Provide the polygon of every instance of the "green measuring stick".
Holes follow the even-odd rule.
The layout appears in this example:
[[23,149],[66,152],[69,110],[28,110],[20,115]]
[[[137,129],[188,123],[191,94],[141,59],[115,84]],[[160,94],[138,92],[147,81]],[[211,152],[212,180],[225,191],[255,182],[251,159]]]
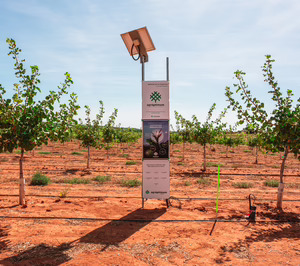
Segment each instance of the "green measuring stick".
[[218,203],[220,191],[220,165],[218,165],[218,186],[217,190],[216,205],[216,218],[212,228],[210,232],[210,235],[212,235],[212,233],[215,227],[217,221],[218,209]]
[[218,203],[220,191],[220,165],[218,165],[218,186],[217,190],[216,205],[216,213],[218,213]]

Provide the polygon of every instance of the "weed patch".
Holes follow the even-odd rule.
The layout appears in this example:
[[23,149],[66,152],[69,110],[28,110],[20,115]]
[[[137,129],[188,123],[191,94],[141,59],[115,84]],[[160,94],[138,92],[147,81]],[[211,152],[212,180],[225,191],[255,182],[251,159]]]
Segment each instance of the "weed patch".
[[300,183],[288,183],[290,184],[286,184],[284,185],[288,188],[300,189]]
[[191,184],[191,182],[187,181],[185,181],[184,186],[190,186]]
[[[21,154],[21,152],[22,151],[18,150],[14,153],[19,154]],[[27,152],[24,152],[24,154],[27,154]]]
[[234,186],[232,187],[239,188],[251,188],[253,187],[253,183],[245,182],[238,182],[231,184]]
[[279,187],[279,181],[275,180],[268,180],[264,182],[264,185],[270,187]]
[[274,168],[277,169],[281,167],[278,165],[272,165],[271,168]]
[[137,180],[138,179],[134,179],[132,180],[123,180],[121,181],[121,185],[124,187],[137,187],[141,185],[142,184],[141,181]]
[[[207,162],[206,165],[208,167],[219,167],[217,166],[223,167],[224,165],[219,163]],[[201,165],[204,166],[204,163]]]
[[210,180],[207,178],[202,178],[202,177],[198,179],[197,182],[199,185],[210,185]]
[[62,198],[66,198],[69,191],[69,189],[64,189],[61,193],[60,191],[59,197]]
[[65,180],[65,183],[72,184],[89,184],[90,182],[90,180],[79,178],[72,178],[74,179]]
[[134,161],[126,161],[126,165],[136,165],[136,162]]
[[51,179],[46,176],[41,174],[42,173],[37,172],[33,177],[31,181],[30,185],[35,186],[45,186],[49,184]]
[[46,155],[51,154],[51,152],[44,152],[42,151],[37,154]]
[[109,176],[98,176],[93,179],[93,180],[98,182],[98,183],[102,184],[106,182],[111,181],[111,177]]
[[72,152],[71,155],[75,155],[82,156],[83,154],[79,152]]

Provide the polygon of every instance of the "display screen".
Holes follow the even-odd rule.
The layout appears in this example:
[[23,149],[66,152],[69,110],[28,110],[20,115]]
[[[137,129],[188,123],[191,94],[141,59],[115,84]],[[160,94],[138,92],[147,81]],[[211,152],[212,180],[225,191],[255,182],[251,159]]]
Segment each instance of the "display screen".
[[167,121],[143,121],[143,158],[152,158],[156,159],[161,158],[169,158],[169,122]]

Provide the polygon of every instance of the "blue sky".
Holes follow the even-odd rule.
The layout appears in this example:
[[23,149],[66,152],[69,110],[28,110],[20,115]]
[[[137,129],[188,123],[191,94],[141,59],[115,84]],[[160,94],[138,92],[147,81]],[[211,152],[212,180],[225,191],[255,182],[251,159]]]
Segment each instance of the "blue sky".
[[[166,76],[165,65],[167,56],[170,60],[171,123],[175,125],[174,116],[174,109],[188,119],[194,114],[203,122],[211,105],[215,102],[217,106],[216,114],[226,107],[225,88],[235,83],[233,71],[240,69],[247,73],[246,80],[253,94],[262,100],[269,109],[273,106],[268,93],[269,88],[263,81],[261,67],[264,62],[266,54],[271,54],[276,61],[273,66],[275,75],[284,92],[291,88],[298,99],[300,88],[300,17],[300,2],[291,0],[253,0],[249,1],[237,0],[146,0],[142,1],[134,0],[125,1],[117,0],[106,1],[98,0],[0,0],[0,82],[10,94],[14,82],[13,60],[7,56],[8,47],[5,41],[7,37],[15,39],[19,47],[23,50],[22,57],[27,59],[26,66],[39,65],[41,74],[41,88],[44,94],[56,88],[63,80],[66,70],[70,73],[74,81],[71,90],[78,94],[80,106],[90,105],[93,117],[99,108],[98,100],[103,100],[107,118],[115,107],[119,109],[117,122],[124,126],[141,128],[141,64],[132,60],[119,34],[146,26],[157,49],[149,53],[149,61],[146,65],[146,80],[164,80]],[[227,120],[233,122],[235,114],[229,113]],[[84,117],[84,107],[79,112],[79,117]]]

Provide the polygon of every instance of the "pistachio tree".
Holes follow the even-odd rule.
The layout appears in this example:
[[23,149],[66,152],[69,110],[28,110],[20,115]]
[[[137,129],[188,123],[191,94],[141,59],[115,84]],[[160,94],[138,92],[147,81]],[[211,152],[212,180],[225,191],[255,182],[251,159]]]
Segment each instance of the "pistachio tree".
[[69,73],[65,73],[65,81],[59,86],[57,91],[52,91],[46,96],[44,100],[37,100],[37,95],[42,92],[39,86],[40,81],[39,78],[40,74],[38,66],[31,66],[31,73],[27,75],[27,71],[24,65],[25,60],[20,58],[21,49],[17,47],[16,42],[12,39],[7,39],[7,43],[9,47],[9,51],[8,55],[13,57],[14,65],[15,75],[18,80],[18,83],[13,84],[13,94],[11,98],[6,97],[6,91],[0,84],[0,152],[12,152],[16,149],[21,149],[19,163],[20,166],[19,205],[25,205],[25,183],[23,167],[24,152],[33,150],[34,148],[43,144],[47,144],[49,140],[58,141],[64,141],[69,138],[72,128],[76,122],[73,118],[79,108],[76,94],[72,93],[69,96],[68,104],[62,102],[63,95],[68,94],[68,89],[73,82]]
[[170,125],[171,130],[170,133],[170,139],[171,151],[171,155],[173,154],[174,148],[173,148],[175,143],[176,144],[182,143],[182,138],[178,132],[174,129],[172,125]]
[[255,148],[255,164],[258,164],[258,152],[260,148],[262,145],[262,139],[260,134],[258,133],[254,135],[250,135],[250,137],[248,139],[247,144],[248,146],[253,148],[254,150]]
[[115,121],[117,117],[118,111],[119,110],[115,108],[111,115],[110,115],[108,120],[106,124],[103,126],[102,131],[102,141],[104,144],[104,148],[107,152],[107,158],[109,157],[109,153],[108,155],[109,150],[113,147],[114,142],[116,142],[117,131],[115,127]]
[[176,111],[174,112],[175,114],[176,124],[177,132],[179,136],[182,141],[183,147],[182,154],[183,162],[185,158],[185,156],[186,143],[192,143],[193,141],[193,136],[192,138],[193,130],[193,122],[184,118],[183,116]]
[[[221,135],[222,137],[219,141],[219,143],[224,145],[226,148],[226,157],[228,157],[228,152],[229,148],[233,149],[235,147],[244,144],[244,136],[236,132],[236,125],[232,126],[230,124],[228,129],[224,129]],[[233,152],[232,149],[231,152]]]
[[273,74],[273,62],[275,61],[270,55],[266,55],[266,60],[262,68],[264,80],[272,88],[269,92],[275,105],[273,109],[270,113],[267,112],[262,102],[256,98],[252,96],[247,84],[244,80],[245,72],[238,70],[234,73],[238,83],[234,85],[236,89],[236,94],[240,95],[242,101],[236,100],[234,97],[234,92],[231,91],[230,87],[226,87],[226,95],[228,99],[230,107],[237,112],[238,119],[240,124],[246,122],[256,128],[258,133],[260,133],[262,138],[262,145],[266,150],[274,152],[283,152],[283,155],[280,170],[280,182],[278,190],[277,205],[277,209],[282,209],[282,205],[284,186],[284,175],[285,163],[289,153],[293,153],[300,160],[299,154],[300,150],[300,98],[298,98],[297,103],[293,104],[293,94],[292,90],[288,89],[285,97],[284,96]]
[[258,151],[261,150],[263,142],[262,141],[262,137],[260,134],[260,129],[258,126],[254,126],[251,124],[246,124],[246,126],[243,131],[247,134],[247,137],[246,144],[254,150],[255,154],[255,164],[258,164]]
[[231,134],[230,130],[228,131],[224,131],[222,135],[223,136],[221,140],[220,139],[220,143],[224,145],[226,148],[226,158],[228,158],[228,152],[229,148],[233,148],[235,144],[234,138],[232,136],[232,132]]
[[115,127],[115,132],[116,142],[120,144],[120,148],[122,153],[124,153],[124,148],[122,144],[128,143],[126,144],[129,145],[131,144],[129,143],[134,143],[138,141],[141,137],[141,131],[137,129],[131,128],[124,128],[119,125],[116,129]]
[[206,171],[206,148],[207,144],[212,144],[214,143],[216,138],[222,131],[222,129],[227,125],[223,123],[221,123],[222,118],[226,115],[226,110],[224,110],[216,120],[212,120],[213,111],[215,110],[216,106],[215,102],[209,110],[207,117],[204,123],[199,122],[198,118],[195,115],[191,118],[193,118],[193,128],[194,128],[193,132],[194,140],[203,147],[203,171]]
[[104,145],[100,142],[101,136],[101,130],[102,120],[104,113],[103,101],[99,101],[100,105],[99,113],[97,114],[95,119],[91,121],[90,115],[91,111],[90,107],[86,105],[85,108],[86,117],[85,120],[85,124],[80,118],[79,121],[80,122],[76,128],[76,138],[81,141],[82,146],[88,148],[87,167],[88,169],[90,166],[90,147],[98,148],[102,148],[103,146]]

